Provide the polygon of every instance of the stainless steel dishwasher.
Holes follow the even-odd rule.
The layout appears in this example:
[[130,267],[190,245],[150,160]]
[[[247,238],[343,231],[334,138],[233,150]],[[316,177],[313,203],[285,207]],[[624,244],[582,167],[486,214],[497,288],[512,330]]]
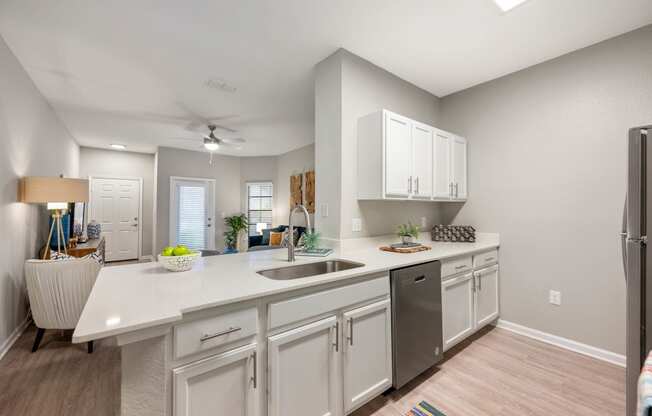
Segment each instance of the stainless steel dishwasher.
[[442,312],[441,289],[441,265],[439,261],[433,261],[428,263],[392,270],[390,275],[391,279],[392,327],[393,365],[393,387],[398,389],[417,376],[440,361],[443,357]]

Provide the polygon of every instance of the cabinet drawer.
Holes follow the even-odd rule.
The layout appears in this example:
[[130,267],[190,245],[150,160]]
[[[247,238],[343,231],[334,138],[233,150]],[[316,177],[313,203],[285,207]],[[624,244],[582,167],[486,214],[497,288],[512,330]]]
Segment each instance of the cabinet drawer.
[[473,268],[476,269],[484,267],[490,265],[498,263],[498,252],[497,248],[492,250],[488,251],[477,254],[473,256]]
[[442,279],[443,278],[464,272],[467,272],[471,270],[473,265],[472,258],[471,256],[461,257],[442,261],[441,272]]
[[200,319],[178,325],[174,329],[174,352],[177,359],[183,357],[233,342],[255,335],[257,331],[257,308],[248,308],[222,314],[214,317]]
[[298,322],[349,306],[389,295],[389,275],[385,274],[380,277],[365,281],[303,296],[269,305],[269,328],[276,328],[293,323]]

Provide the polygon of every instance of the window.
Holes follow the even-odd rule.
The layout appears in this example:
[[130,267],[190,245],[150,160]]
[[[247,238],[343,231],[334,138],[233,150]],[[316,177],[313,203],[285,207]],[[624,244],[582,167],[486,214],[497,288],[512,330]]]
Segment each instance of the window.
[[272,182],[247,183],[247,203],[249,226],[249,235],[251,236],[260,234],[257,230],[257,224],[265,223],[264,228],[272,228],[273,187]]
[[210,180],[171,177],[171,206],[170,245],[182,244],[192,249],[212,249],[214,245],[214,235],[212,224],[213,201],[212,200],[214,181]]

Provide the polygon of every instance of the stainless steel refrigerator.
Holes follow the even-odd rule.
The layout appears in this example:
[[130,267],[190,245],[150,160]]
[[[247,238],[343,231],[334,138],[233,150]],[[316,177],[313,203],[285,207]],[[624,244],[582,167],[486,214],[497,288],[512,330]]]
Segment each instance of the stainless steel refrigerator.
[[626,202],[623,217],[622,241],[627,295],[627,341],[626,396],[627,416],[634,416],[636,412],[637,396],[637,381],[645,357],[652,348],[652,267],[647,267],[647,259],[652,257],[647,241],[648,216],[652,220],[652,200],[648,205],[648,195],[652,197],[652,189],[647,187],[652,185],[652,144],[648,141],[652,139],[652,126],[630,128],[628,142],[628,181]]

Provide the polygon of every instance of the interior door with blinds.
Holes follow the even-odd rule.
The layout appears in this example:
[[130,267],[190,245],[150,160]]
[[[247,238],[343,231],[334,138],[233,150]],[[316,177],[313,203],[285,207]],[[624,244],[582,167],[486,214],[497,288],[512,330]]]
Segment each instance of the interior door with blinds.
[[180,244],[184,245],[193,250],[213,250],[215,246],[215,229],[214,225],[215,205],[214,197],[215,193],[215,179],[170,177],[170,238],[169,245],[174,246]]

